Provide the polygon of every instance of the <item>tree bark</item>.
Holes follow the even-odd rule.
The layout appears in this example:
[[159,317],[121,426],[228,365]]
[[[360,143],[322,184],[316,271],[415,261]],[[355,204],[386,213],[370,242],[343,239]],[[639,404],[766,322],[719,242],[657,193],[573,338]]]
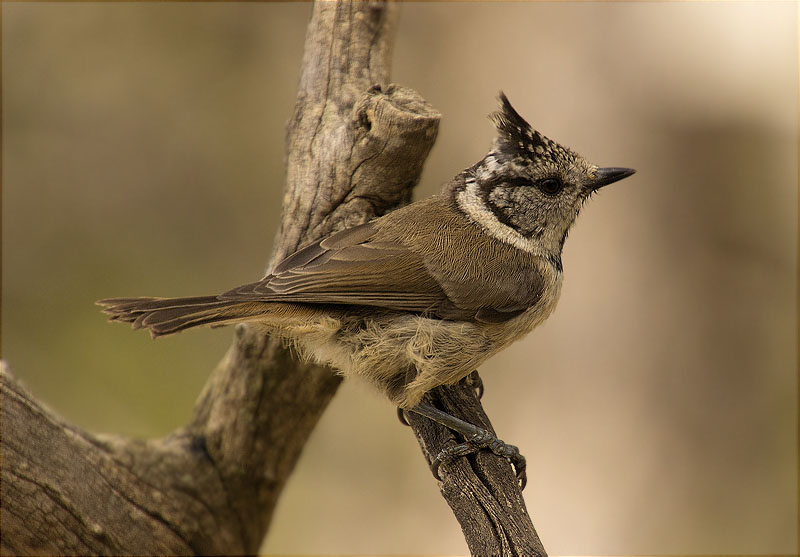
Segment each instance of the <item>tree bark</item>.
[[[527,512],[519,484],[510,464],[503,458],[485,450],[466,457],[456,459],[442,465],[440,469],[440,490],[459,522],[472,555],[536,556],[545,557],[546,552]],[[436,388],[427,396],[434,405],[452,415],[490,431],[494,430],[469,379],[455,385]],[[455,434],[448,429],[410,411],[406,417],[416,434],[424,454],[429,463],[447,446],[464,440],[454,438]]]
[[[165,438],[145,441],[87,433],[66,423],[35,400],[15,379],[4,362],[0,371],[2,386],[2,551],[6,554],[232,554],[256,553],[268,528],[278,498],[309,435],[342,380],[326,367],[297,361],[280,343],[239,325],[231,348],[210,376],[189,423]],[[297,102],[287,130],[287,178],[280,232],[273,248],[270,266],[306,243],[344,227],[357,225],[408,202],[436,135],[440,115],[412,90],[387,84],[397,6],[388,3],[315,3],[308,30]],[[473,554],[543,554],[509,464],[485,452],[444,466],[441,489],[461,524]],[[466,384],[437,390],[433,397],[437,406],[484,427],[491,427],[472,390]],[[449,431],[416,415],[409,418],[428,460],[452,440]]]

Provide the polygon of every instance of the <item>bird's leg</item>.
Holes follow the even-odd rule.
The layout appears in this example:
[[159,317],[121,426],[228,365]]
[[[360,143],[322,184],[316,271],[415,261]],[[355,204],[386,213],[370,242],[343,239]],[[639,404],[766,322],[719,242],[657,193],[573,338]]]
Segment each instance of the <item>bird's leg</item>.
[[[475,390],[479,400],[482,399],[484,392],[484,384],[476,368],[468,377],[467,375],[467,380]],[[406,417],[406,410],[398,406],[397,411],[398,420],[405,426],[410,426],[410,425]]]
[[[439,469],[442,464],[485,448],[491,450],[494,454],[508,459],[513,466],[522,489],[526,486],[526,462],[517,447],[504,442],[491,432],[453,416],[427,403],[422,402],[407,410],[426,417],[464,436],[465,442],[443,449],[432,461],[431,468],[435,477],[440,480]],[[402,415],[401,409],[398,415]]]

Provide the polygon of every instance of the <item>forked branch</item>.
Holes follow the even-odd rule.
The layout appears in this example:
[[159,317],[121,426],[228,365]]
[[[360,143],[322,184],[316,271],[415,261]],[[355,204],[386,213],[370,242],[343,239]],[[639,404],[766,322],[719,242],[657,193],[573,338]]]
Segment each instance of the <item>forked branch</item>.
[[[144,441],[88,433],[66,423],[35,400],[2,365],[2,549],[5,554],[111,554],[134,553],[151,554],[256,553],[268,529],[277,500],[309,435],[341,381],[327,368],[297,361],[280,344],[239,325],[231,348],[210,376],[189,423],[163,439]],[[389,3],[315,3],[307,34],[299,92],[287,136],[287,178],[282,221],[271,259],[273,263],[306,243],[338,229],[364,222],[408,201],[437,133],[439,114],[413,91],[388,84],[392,41],[398,7]],[[502,459],[483,453],[446,466],[441,489],[463,527],[471,551],[476,554],[544,554],[527,513],[511,469]],[[435,391],[434,401],[444,409],[474,423],[490,427],[472,390],[466,384]],[[450,433],[422,418],[409,418],[428,458],[450,442]]]

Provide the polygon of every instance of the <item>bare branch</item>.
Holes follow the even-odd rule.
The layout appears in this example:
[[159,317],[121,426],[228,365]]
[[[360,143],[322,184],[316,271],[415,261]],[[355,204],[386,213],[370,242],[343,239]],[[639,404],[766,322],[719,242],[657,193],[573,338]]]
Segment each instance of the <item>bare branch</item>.
[[[497,555],[546,556],[546,552],[535,530],[524,503],[518,481],[509,462],[487,451],[482,451],[464,458],[459,458],[442,465],[440,490],[460,523],[472,555]],[[453,386],[437,388],[429,395],[433,404],[450,414],[490,431],[494,431],[469,380],[465,380]],[[424,454],[430,463],[445,447],[463,439],[456,440],[450,430],[419,415],[409,412],[406,417],[417,436]]]
[[[32,398],[3,365],[0,376],[2,383],[2,551],[10,554],[51,553],[140,553],[149,554],[256,553],[268,528],[278,498],[309,435],[342,380],[325,367],[299,362],[280,344],[239,325],[231,348],[209,378],[189,423],[164,439],[143,441],[89,434],[65,422]],[[280,232],[272,252],[271,265],[306,243],[338,229],[364,222],[408,201],[437,133],[439,114],[412,90],[387,84],[397,5],[378,3],[322,2],[315,4],[308,31],[297,103],[287,131],[287,179]],[[492,455],[483,454],[446,465],[441,490],[462,525],[472,552],[483,554],[543,554],[508,464]],[[466,384],[435,391],[435,404],[483,427],[491,427],[477,400]],[[428,460],[451,440],[449,432],[419,417],[410,417]]]

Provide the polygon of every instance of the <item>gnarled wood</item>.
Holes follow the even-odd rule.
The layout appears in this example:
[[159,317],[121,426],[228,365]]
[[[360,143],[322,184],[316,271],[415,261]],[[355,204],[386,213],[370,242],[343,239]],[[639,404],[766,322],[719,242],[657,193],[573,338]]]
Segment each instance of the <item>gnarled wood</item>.
[[[5,554],[223,554],[256,552],[268,528],[279,495],[309,435],[342,380],[327,368],[297,361],[281,344],[241,326],[237,327],[233,344],[208,380],[189,423],[165,438],[145,441],[90,434],[66,423],[40,404],[14,378],[4,363],[0,375],[2,386],[2,549]],[[374,218],[409,200],[437,131],[439,115],[413,91],[387,84],[396,6],[388,3],[316,3],[308,31],[297,103],[287,132],[287,179],[280,231],[273,250],[271,264],[321,235]],[[446,466],[441,489],[462,525],[472,553],[543,554],[508,464],[484,453]],[[436,390],[437,404],[475,423],[489,424],[468,386]],[[418,417],[410,418],[426,454],[436,454],[451,439],[447,431]]]

